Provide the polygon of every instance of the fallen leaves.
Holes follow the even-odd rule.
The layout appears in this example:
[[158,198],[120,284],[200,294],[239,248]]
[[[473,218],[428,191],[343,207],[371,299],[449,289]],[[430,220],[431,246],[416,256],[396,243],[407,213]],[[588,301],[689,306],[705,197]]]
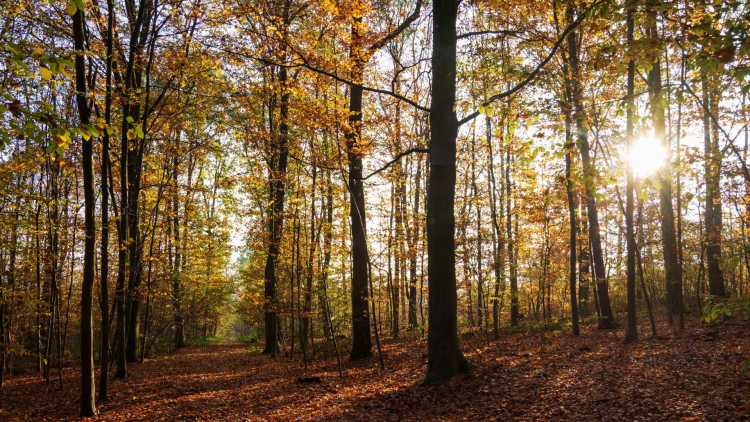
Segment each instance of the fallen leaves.
[[[738,370],[750,347],[750,327],[733,324],[712,332],[695,325],[679,338],[644,339],[632,345],[623,345],[621,332],[587,329],[579,339],[565,333],[515,334],[490,342],[478,337],[464,339],[464,350],[472,365],[472,372],[439,386],[421,386],[424,369],[424,343],[416,340],[384,341],[386,371],[380,371],[376,361],[346,365],[344,378],[339,378],[335,358],[314,361],[305,372],[300,361],[251,354],[241,345],[188,348],[174,355],[152,359],[132,367],[129,380],[112,382],[110,400],[101,406],[99,420],[431,420],[737,420],[750,418],[750,378]],[[4,388],[0,410],[2,420],[77,420],[78,374],[73,368],[64,372],[64,389],[54,384],[47,386],[33,376],[12,378]]]

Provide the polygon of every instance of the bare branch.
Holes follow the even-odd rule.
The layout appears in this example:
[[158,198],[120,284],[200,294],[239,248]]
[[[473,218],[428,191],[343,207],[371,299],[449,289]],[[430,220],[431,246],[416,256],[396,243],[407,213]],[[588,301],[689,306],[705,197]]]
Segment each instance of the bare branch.
[[457,35],[456,39],[461,39],[468,38],[473,36],[490,35],[516,35],[520,32],[512,30],[485,30],[481,31],[474,31],[461,34]]
[[400,153],[390,161],[380,168],[374,171],[366,176],[361,178],[361,180],[366,180],[373,176],[377,175],[391,166],[397,162],[403,157],[410,154],[415,153],[429,153],[429,148],[421,147],[414,147]]
[[[570,24],[568,26],[559,37],[552,49],[548,54],[534,69],[526,78],[511,88],[503,92],[493,95],[482,103],[480,107],[485,107],[496,101],[509,96],[519,91],[533,81],[542,69],[549,63],[565,40],[568,34],[574,30],[582,23],[585,18],[594,7],[608,0],[600,0],[593,3]],[[480,111],[476,110],[458,121],[458,127],[472,120],[480,115]]]
[[396,29],[377,41],[369,47],[370,53],[380,49],[403,32],[405,30],[419,17],[421,10],[422,4],[422,0],[417,0],[416,3],[415,8],[411,15],[406,18]]

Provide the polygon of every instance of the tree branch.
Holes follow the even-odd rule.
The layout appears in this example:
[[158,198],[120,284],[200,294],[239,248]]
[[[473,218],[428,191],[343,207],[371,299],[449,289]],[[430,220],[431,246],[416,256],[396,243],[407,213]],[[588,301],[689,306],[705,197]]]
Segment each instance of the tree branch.
[[[480,107],[485,107],[496,101],[509,96],[519,91],[533,81],[542,69],[549,63],[563,43],[569,33],[573,31],[578,27],[593,8],[607,0],[600,0],[593,3],[570,24],[568,26],[559,37],[552,49],[548,54],[534,69],[526,78],[511,88],[503,92],[493,95],[482,103]],[[480,111],[476,110],[458,121],[459,127],[480,115]]]
[[369,51],[372,52],[378,50],[384,46],[399,35],[405,30],[419,17],[421,10],[422,4],[422,0],[417,0],[416,3],[415,8],[411,15],[406,18],[396,29],[377,41],[369,47]]
[[474,31],[461,34],[457,35],[456,39],[461,39],[468,38],[473,36],[488,35],[516,35],[520,32],[512,30],[484,30],[480,31]]
[[360,180],[366,180],[373,176],[377,175],[391,166],[397,162],[403,157],[410,154],[415,153],[429,153],[429,148],[421,147],[414,147],[400,153],[390,161],[380,168],[374,171],[366,176],[361,178]]

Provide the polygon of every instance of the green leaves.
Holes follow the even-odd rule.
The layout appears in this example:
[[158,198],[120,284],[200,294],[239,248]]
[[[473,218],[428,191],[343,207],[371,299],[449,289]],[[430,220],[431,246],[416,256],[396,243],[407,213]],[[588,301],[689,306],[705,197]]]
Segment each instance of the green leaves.
[[62,154],[69,146],[71,141],[71,137],[69,131],[65,129],[60,128],[53,130],[52,136],[47,146],[47,151],[50,153]]
[[750,357],[749,357],[742,362],[740,366],[740,373],[743,374],[743,375],[748,373],[749,370],[750,372]]
[[66,8],[66,12],[70,15],[74,15],[79,11],[84,12],[85,10],[85,6],[83,0],[68,0]]
[[82,137],[84,141],[88,141],[92,138],[99,137],[99,131],[95,125],[90,124],[88,125],[83,125],[77,128],[76,130],[81,137]]

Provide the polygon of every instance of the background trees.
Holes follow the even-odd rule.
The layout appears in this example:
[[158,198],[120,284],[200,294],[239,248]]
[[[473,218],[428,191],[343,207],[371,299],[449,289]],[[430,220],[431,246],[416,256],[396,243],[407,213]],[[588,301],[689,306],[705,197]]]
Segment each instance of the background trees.
[[[465,367],[459,342],[461,332],[500,336],[506,327],[577,325],[595,317],[601,328],[614,328],[629,304],[630,340],[638,317],[667,311],[678,329],[684,313],[698,313],[746,296],[750,277],[746,103],[748,57],[744,3],[573,1],[538,2],[302,1],[217,2],[144,0],[137,2],[15,3],[0,15],[1,58],[0,153],[0,316],[2,375],[29,367],[51,382],[67,362],[89,356],[89,316],[102,322],[93,328],[94,362],[105,369],[113,357],[118,377],[127,377],[127,364],[218,335],[261,339],[270,355],[302,353],[304,362],[326,350],[357,358],[370,356],[373,337],[428,337],[428,381],[442,381]],[[106,368],[99,382],[100,399],[106,399]]]

